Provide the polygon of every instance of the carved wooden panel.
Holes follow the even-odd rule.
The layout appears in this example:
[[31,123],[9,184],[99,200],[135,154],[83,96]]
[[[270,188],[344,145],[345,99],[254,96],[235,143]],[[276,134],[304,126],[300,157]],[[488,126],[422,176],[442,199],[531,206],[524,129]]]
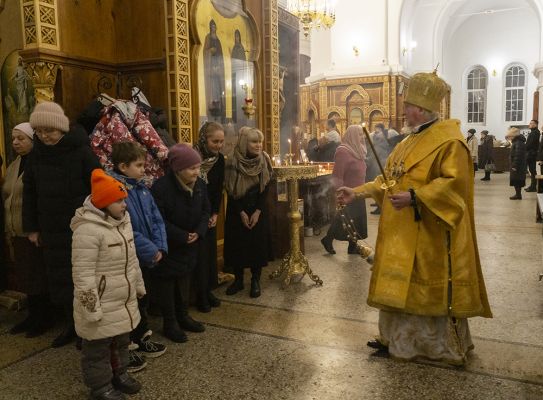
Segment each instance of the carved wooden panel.
[[21,11],[23,26],[24,49],[39,47],[60,50],[59,39],[58,17],[57,6],[57,0],[23,0],[21,3]]

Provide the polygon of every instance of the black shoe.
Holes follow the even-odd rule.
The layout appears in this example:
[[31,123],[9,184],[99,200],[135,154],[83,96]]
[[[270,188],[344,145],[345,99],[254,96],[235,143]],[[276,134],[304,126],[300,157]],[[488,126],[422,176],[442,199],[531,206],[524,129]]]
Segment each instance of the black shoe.
[[259,280],[255,278],[252,278],[251,280],[250,297],[252,298],[256,298],[260,297],[261,294],[261,290]]
[[383,349],[379,349],[369,355],[372,357],[387,358],[391,357],[387,347]]
[[527,188],[524,190],[527,192],[536,192],[536,188],[531,186]]
[[193,320],[191,316],[187,314],[187,315],[180,316],[176,319],[180,327],[185,330],[191,332],[200,333],[205,331],[205,326],[201,323],[197,321]]
[[356,244],[357,243],[349,242],[348,249],[348,254],[356,254],[360,255],[360,253]]
[[197,307],[198,310],[203,313],[207,313],[211,312],[212,309],[211,306],[207,300],[206,301],[202,301],[198,302]]
[[125,396],[111,385],[105,387],[91,392],[91,399],[96,400],[124,400]]
[[27,331],[31,328],[34,323],[33,319],[29,314],[24,320],[19,323],[15,325],[10,329],[9,333],[13,335],[19,334]]
[[334,240],[326,236],[325,236],[321,239],[321,243],[325,249],[329,254],[336,254],[336,252],[334,249],[332,243],[333,241]]
[[141,383],[132,377],[129,373],[126,372],[122,374],[114,377],[112,380],[113,387],[123,393],[128,394],[134,394],[138,393],[141,389]]
[[388,352],[388,347],[381,343],[380,341],[376,340],[372,340],[367,342],[367,346],[374,349],[381,350],[387,350]]
[[221,305],[221,301],[211,292],[209,292],[208,295],[208,300],[211,307],[218,307]]
[[491,178],[484,177],[479,180],[484,181],[489,181],[490,179]]
[[226,291],[226,295],[234,295],[240,291],[244,289],[243,281],[239,280],[235,280],[227,289]]
[[178,343],[182,343],[187,342],[188,338],[184,331],[180,329],[176,321],[175,323],[171,322],[173,323],[164,323],[163,331],[163,335],[167,338],[174,342]]
[[57,348],[62,347],[70,343],[77,337],[74,326],[73,324],[70,324],[62,333],[53,340],[51,347],[53,348]]
[[513,195],[515,196],[511,196],[510,199],[511,200],[522,200],[522,196],[520,195]]
[[370,212],[370,214],[375,215],[379,215],[381,214],[380,209],[378,206],[376,209]]

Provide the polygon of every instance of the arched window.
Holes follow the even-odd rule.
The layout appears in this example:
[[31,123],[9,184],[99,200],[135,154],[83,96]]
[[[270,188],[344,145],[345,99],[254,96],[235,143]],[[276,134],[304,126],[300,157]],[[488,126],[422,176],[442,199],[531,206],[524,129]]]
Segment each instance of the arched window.
[[486,117],[486,95],[488,75],[485,69],[480,66],[478,66],[471,69],[467,76],[467,119],[468,123],[479,123],[484,124]]
[[514,65],[506,68],[505,79],[505,121],[508,122],[523,121],[524,119],[525,98],[527,78],[526,77],[526,70],[521,65]]

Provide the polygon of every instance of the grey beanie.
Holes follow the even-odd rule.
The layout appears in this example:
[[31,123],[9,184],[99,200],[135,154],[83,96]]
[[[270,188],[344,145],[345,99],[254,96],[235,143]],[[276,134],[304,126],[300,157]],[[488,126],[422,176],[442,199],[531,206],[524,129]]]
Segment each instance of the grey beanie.
[[65,116],[64,111],[61,106],[53,102],[42,102],[44,103],[39,103],[35,106],[34,110],[30,116],[30,123],[33,128],[48,128],[57,129],[65,133],[69,131],[69,119]]

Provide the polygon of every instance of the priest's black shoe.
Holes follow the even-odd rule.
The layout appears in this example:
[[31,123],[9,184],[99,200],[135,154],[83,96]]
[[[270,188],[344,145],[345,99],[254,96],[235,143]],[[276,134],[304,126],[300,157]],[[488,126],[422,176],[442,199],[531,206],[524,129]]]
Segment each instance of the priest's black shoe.
[[252,278],[251,281],[250,296],[251,298],[255,298],[260,297],[261,293],[261,290],[259,280],[255,278]]
[[123,393],[128,394],[134,394],[138,393],[141,389],[141,383],[132,377],[129,373],[126,372],[122,374],[114,377],[112,381],[113,387]]
[[201,323],[197,321],[193,320],[191,316],[187,314],[188,315],[183,315],[178,317],[177,320],[178,323],[181,328],[187,331],[192,332],[200,333],[205,331],[205,326]]
[[336,254],[336,252],[333,247],[332,243],[333,239],[328,237],[329,236],[325,236],[321,239],[321,243],[325,249],[329,254]]
[[372,340],[367,342],[367,346],[374,349],[381,350],[387,350],[388,352],[388,347],[381,343],[380,341],[376,340]]
[[70,343],[75,339],[77,335],[76,336],[75,328],[73,324],[70,324],[61,334],[54,339],[51,346],[54,348],[57,348],[62,347]]
[[208,293],[208,297],[209,305],[212,307],[218,307],[221,305],[221,301],[211,292]]
[[124,400],[125,396],[121,392],[110,385],[105,387],[91,392],[91,399],[96,400]]

